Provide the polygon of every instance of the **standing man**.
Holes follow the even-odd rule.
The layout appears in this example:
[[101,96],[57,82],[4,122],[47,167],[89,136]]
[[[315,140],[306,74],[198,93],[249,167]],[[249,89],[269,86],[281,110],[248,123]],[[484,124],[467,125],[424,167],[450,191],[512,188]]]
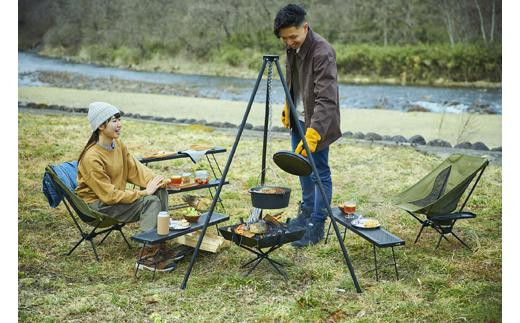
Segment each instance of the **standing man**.
[[301,7],[290,3],[277,13],[274,23],[274,34],[282,40],[286,46],[286,77],[292,100],[296,106],[297,115],[292,115],[286,101],[282,115],[282,122],[286,128],[291,128],[292,148],[295,152],[307,157],[306,153],[294,122],[299,122],[305,131],[305,136],[326,194],[325,200],[319,189],[315,175],[300,177],[302,193],[302,202],[297,218],[291,221],[292,225],[306,226],[306,231],[302,239],[292,243],[296,247],[302,247],[316,244],[324,238],[324,223],[327,217],[326,203],[331,204],[332,190],[331,174],[328,161],[329,153],[329,145],[341,137],[338,87],[337,82],[337,72],[335,51],[327,41],[317,33],[313,32],[305,18],[307,12]]

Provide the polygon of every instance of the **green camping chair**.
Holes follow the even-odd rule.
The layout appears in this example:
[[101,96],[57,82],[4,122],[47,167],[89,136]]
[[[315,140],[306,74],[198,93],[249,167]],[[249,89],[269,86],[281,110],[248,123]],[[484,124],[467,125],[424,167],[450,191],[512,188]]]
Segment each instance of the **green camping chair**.
[[[477,214],[463,210],[480,179],[485,169],[489,163],[487,159],[459,154],[453,154],[445,160],[431,172],[414,185],[398,195],[394,199],[394,204],[406,211],[421,223],[421,228],[414,243],[417,242],[424,228],[430,226],[440,234],[435,250],[438,248],[442,239],[449,241],[446,235],[451,234],[467,248],[472,249],[452,231],[457,220],[475,218]],[[462,196],[478,173],[477,178],[458,211],[454,212]]]
[[[102,244],[111,232],[115,230],[120,232],[129,249],[132,249],[121,229],[126,225],[123,223],[119,222],[103,213],[91,209],[85,202],[66,186],[64,182],[60,179],[52,167],[52,165],[48,165],[45,169],[50,175],[52,180],[52,184],[60,188],[64,193],[64,197],[63,202],[66,208],[77,228],[81,236],[81,238],[68,253],[69,256],[83,241],[89,241],[91,245],[97,261],[100,261],[93,240],[98,235],[106,233],[105,235],[98,245]],[[82,229],[72,210],[74,210],[75,213],[80,220],[89,226],[94,228],[88,233]],[[104,228],[106,229],[99,231],[95,231]]]

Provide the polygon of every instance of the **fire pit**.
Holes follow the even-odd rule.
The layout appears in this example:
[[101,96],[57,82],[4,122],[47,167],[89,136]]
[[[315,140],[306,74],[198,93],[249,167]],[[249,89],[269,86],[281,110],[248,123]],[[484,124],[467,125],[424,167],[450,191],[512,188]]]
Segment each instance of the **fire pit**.
[[[287,243],[301,239],[305,232],[305,228],[301,227],[289,228],[287,224],[276,222],[275,223],[266,221],[268,226],[267,232],[260,234],[256,234],[249,236],[237,233],[236,230],[241,224],[237,224],[230,226],[219,228],[220,232],[225,239],[232,241],[240,247],[254,253],[257,257],[240,266],[243,268],[250,267],[245,276],[248,276],[258,265],[261,261],[265,259],[274,267],[276,271],[286,279],[288,278],[286,273],[283,270],[283,265],[279,262],[274,260],[269,257],[270,253]],[[260,249],[270,248],[265,252]]]

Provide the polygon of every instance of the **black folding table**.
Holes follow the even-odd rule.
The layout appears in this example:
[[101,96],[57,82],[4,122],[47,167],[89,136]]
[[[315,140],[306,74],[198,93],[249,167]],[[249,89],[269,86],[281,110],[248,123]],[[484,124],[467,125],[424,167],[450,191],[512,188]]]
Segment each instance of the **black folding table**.
[[[201,229],[203,227],[207,217],[208,217],[208,213],[203,213],[200,217],[196,223],[191,223],[190,227],[185,229],[177,230],[170,229],[168,235],[158,235],[156,229],[155,229],[137,234],[131,237],[132,240],[139,242],[143,244],[138,261],[139,262],[143,260],[143,252],[147,244],[152,245],[167,241]],[[230,216],[214,212],[213,213],[209,221],[208,226],[217,224],[228,220]],[[136,268],[135,276],[137,276],[137,272],[138,268]],[[153,280],[155,277],[155,269],[154,273]]]
[[[399,279],[397,265],[395,256],[394,247],[404,245],[405,241],[393,234],[380,227],[375,229],[365,229],[357,227],[352,224],[352,221],[358,217],[357,214],[349,218],[337,207],[332,209],[333,215],[337,222],[345,227],[345,231],[343,235],[343,239],[344,241],[347,229],[355,233],[371,243],[373,247],[374,263],[374,269],[376,273],[376,280],[379,281],[378,265],[377,260],[376,247],[381,248],[386,248],[390,247],[392,251],[393,262],[388,265],[394,265],[397,279]],[[330,230],[330,224],[325,242],[327,243]]]

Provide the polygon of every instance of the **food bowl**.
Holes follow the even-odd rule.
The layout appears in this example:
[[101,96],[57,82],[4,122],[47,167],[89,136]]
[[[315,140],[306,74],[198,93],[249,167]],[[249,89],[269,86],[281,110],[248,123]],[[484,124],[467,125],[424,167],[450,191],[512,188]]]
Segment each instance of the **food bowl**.
[[200,217],[200,213],[199,215],[193,216],[185,215],[183,216],[185,220],[186,220],[191,223],[197,223]]
[[279,209],[287,207],[289,203],[290,196],[291,190],[285,187],[269,186],[259,186],[248,190],[251,194],[252,205],[257,208],[264,209]]
[[185,211],[183,215],[184,219],[191,223],[195,223],[199,221],[200,216],[199,212],[194,208],[192,207],[188,207]]

